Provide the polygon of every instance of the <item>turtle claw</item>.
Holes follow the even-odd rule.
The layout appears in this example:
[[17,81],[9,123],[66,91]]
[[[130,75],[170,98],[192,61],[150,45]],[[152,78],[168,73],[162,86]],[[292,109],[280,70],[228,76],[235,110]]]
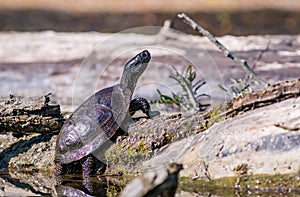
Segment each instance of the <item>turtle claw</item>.
[[144,98],[140,97],[134,99],[130,102],[129,111],[130,116],[132,116],[136,113],[135,112],[140,110],[145,114],[146,114],[148,118],[151,118],[160,114],[158,111],[151,111],[149,102]]
[[156,116],[160,115],[160,112],[158,111],[150,111],[148,117],[151,118],[155,117]]

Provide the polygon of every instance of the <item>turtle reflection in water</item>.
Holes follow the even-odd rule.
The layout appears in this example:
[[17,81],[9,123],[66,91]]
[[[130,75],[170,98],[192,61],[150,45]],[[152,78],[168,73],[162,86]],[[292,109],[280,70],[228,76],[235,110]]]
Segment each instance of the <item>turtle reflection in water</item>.
[[178,184],[178,179],[179,171],[183,169],[182,164],[172,163],[170,164],[169,164],[167,168],[160,169],[156,171],[151,171],[146,173],[142,176],[136,178],[128,184],[122,192],[120,197],[171,197],[175,195]]
[[94,154],[102,145],[113,137],[116,132],[120,130],[124,132],[132,122],[130,115],[134,115],[135,111],[141,110],[149,117],[156,115],[155,112],[151,112],[149,103],[144,98],[138,98],[131,100],[137,81],[146,68],[151,58],[150,54],[146,49],[132,58],[125,66],[121,79],[120,84],[100,90],[88,98],[84,103],[80,105],[65,123],[62,128],[58,136],[56,144],[55,158],[56,176],[57,184],[61,183],[60,175],[67,173],[74,173],[79,168],[82,172],[83,180],[89,179],[90,175],[104,173],[106,167],[104,163],[97,159]]

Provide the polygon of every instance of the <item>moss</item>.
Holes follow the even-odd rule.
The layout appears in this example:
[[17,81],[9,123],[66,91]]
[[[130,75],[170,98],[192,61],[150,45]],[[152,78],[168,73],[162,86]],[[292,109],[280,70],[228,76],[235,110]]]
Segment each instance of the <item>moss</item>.
[[143,138],[138,144],[137,150],[136,151],[141,154],[142,154],[147,158],[151,157],[150,156],[150,150],[149,145],[148,147],[144,140]]
[[173,140],[174,136],[173,137],[172,133],[166,133],[165,136],[168,142],[171,142]]
[[207,129],[211,127],[215,122],[221,121],[223,117],[221,116],[220,112],[220,108],[218,107],[214,107],[208,114],[208,121],[206,122],[205,129]]
[[131,170],[132,166],[136,166],[137,163],[146,159],[150,157],[150,153],[151,153],[150,149],[146,144],[144,139],[142,139],[136,143],[135,146],[127,146],[122,143],[116,144],[105,153],[106,160],[109,166],[114,166],[119,169],[117,170],[123,171],[127,171]]
[[118,197],[122,189],[124,189],[125,185],[120,181],[117,183],[112,183],[109,181],[107,181],[106,196],[112,197],[115,196]]
[[119,191],[117,187],[113,185],[114,186],[109,186],[107,187],[107,191],[106,192],[107,196],[118,196],[120,192]]
[[279,187],[296,188],[300,188],[300,176],[297,174],[290,174],[284,175],[280,174],[276,174],[274,175],[260,175],[249,176],[247,180],[246,179],[245,184],[255,185],[259,185],[261,187]]
[[[300,189],[300,178],[299,174],[284,174],[266,175],[260,174],[262,175],[245,175],[241,176],[239,186],[239,191],[244,192],[251,190],[259,191],[263,192],[263,189],[267,188],[269,192],[276,192],[280,187],[282,191],[287,192],[289,188],[291,189],[296,188]],[[226,177],[218,179],[210,180],[205,179],[193,180],[189,178],[180,178],[179,190],[191,192],[207,193],[215,195],[226,196],[232,196],[234,191],[234,187],[237,181],[238,177]],[[282,189],[285,188],[285,190]]]

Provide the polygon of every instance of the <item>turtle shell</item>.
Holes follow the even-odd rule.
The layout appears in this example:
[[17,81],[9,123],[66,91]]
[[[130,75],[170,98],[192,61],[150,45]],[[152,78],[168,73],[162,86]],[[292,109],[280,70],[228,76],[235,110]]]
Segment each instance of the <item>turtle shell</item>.
[[120,84],[103,89],[97,92],[91,96],[77,108],[63,126],[58,136],[56,148],[55,160],[65,164],[79,160],[85,156],[86,156],[98,149],[102,144],[110,139],[121,125],[126,116],[131,99],[132,93],[127,87],[121,84]]

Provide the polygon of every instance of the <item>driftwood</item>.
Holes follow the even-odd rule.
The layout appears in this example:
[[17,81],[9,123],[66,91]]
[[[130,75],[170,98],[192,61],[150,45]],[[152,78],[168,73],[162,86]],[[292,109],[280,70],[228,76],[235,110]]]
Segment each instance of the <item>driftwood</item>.
[[[238,97],[228,101],[226,101],[204,112],[200,112],[195,114],[186,114],[164,115],[143,121],[140,121],[130,127],[129,130],[130,135],[117,140],[117,144],[122,147],[134,149],[138,150],[140,147],[140,142],[143,142],[147,150],[153,151],[162,147],[170,142],[170,140],[178,140],[204,131],[211,127],[214,123],[234,117],[247,111],[266,106],[291,98],[300,96],[300,79],[281,82],[260,90],[244,94]],[[298,128],[291,128],[294,130]]]
[[[61,114],[60,107],[59,105],[49,105],[50,95],[33,98],[27,98],[10,95],[9,98],[0,100],[0,133],[11,132],[15,135],[22,135],[30,133],[50,133],[57,134],[63,124],[64,120]],[[218,120],[230,118],[249,110],[269,105],[292,97],[296,97],[300,95],[300,79],[296,80],[281,82],[263,89],[242,95],[229,101],[227,101],[207,111],[202,113],[198,116],[193,116],[196,117],[197,121],[191,121],[197,123],[194,125],[189,125],[195,128],[194,132],[200,132],[206,129]],[[163,126],[163,123],[156,122],[156,124]],[[181,120],[173,120],[177,122]],[[152,128],[153,126],[147,125]],[[133,125],[133,131],[135,126]]]
[[[218,112],[218,116],[223,119],[230,118],[243,113],[247,111],[262,107],[288,99],[294,97],[300,96],[300,78],[295,80],[280,82],[263,89],[249,93],[244,94],[237,97],[231,100],[225,102],[215,107],[204,114],[200,116],[202,120],[201,122],[204,120],[205,123],[209,122],[211,117],[211,113]],[[201,130],[201,131],[206,129],[205,125]]]
[[40,97],[32,97],[28,98],[11,95],[7,98],[0,100],[0,133],[12,132],[15,136],[21,136],[25,134],[34,133],[57,133],[61,127],[63,123],[63,119],[61,113],[59,105],[49,105],[50,98],[50,94],[44,96]]

